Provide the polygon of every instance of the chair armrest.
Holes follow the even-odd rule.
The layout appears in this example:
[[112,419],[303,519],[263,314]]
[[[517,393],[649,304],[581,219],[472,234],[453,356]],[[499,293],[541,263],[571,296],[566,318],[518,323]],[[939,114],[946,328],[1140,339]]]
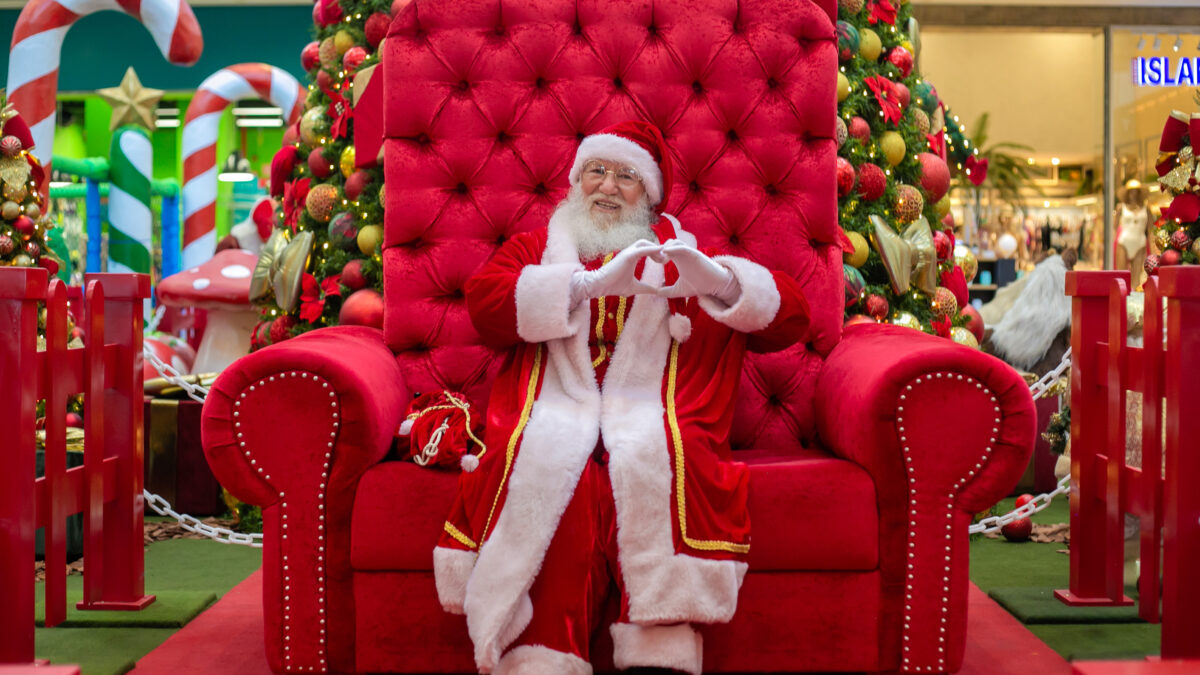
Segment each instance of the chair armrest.
[[350,672],[354,666],[353,593],[349,561],[351,512],[357,485],[364,472],[384,458],[410,397],[397,362],[378,329],[347,326],[318,329],[243,357],[227,368],[212,386],[203,409],[201,429],[205,454],[219,482],[238,498],[263,507],[264,614],[268,659],[275,672],[308,670]]
[[893,643],[903,658],[898,667],[905,672],[939,672],[958,669],[965,644],[965,619],[969,556],[967,528],[974,513],[987,509],[1011,490],[1028,465],[1036,436],[1036,411],[1027,385],[1012,367],[984,353],[904,327],[885,325],[847,326],[842,340],[825,361],[818,379],[815,411],[821,444],[834,454],[862,465],[874,477],[880,509],[880,561],[885,583],[905,586],[904,604],[883,609],[894,619],[883,624],[903,627]]

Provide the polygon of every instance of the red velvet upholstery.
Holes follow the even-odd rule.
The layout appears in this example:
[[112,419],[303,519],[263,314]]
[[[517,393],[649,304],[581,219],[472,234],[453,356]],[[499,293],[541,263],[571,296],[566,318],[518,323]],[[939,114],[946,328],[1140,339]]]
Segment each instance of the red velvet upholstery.
[[[543,225],[566,188],[566,173],[579,138],[624,117],[646,118],[662,127],[678,169],[669,208],[701,241],[785,271],[798,278],[815,315],[807,342],[784,352],[748,359],[735,409],[732,445],[751,468],[753,540],[749,570],[732,623],[705,628],[705,669],[711,672],[821,670],[937,672],[957,669],[965,643],[968,521],[1014,485],[1032,450],[1035,417],[1027,387],[1011,369],[985,354],[907,329],[873,326],[841,330],[842,270],[836,235],[833,122],[837,61],[833,28],[835,0],[667,0],[629,4],[596,0],[415,0],[397,16],[383,52],[386,193],[385,332],[341,327],[316,331],[242,358],[217,379],[204,410],[203,443],[217,476],[236,496],[265,506],[264,593],[267,651],[279,672],[467,672],[473,669],[465,622],[440,610],[432,578],[432,549],[453,495],[455,476],[384,459],[411,392],[458,389],[482,406],[499,362],[470,326],[461,289],[466,279],[508,236]],[[611,642],[602,630],[591,655],[598,669],[611,668]]]

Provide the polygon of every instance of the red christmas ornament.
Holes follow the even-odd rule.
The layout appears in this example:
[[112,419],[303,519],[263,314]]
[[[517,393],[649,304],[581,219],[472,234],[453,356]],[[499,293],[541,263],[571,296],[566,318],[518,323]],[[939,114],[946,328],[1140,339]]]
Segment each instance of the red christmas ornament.
[[297,322],[296,318],[288,315],[284,315],[274,320],[271,324],[269,335],[271,343],[277,343],[291,337],[290,330],[295,326]]
[[1146,256],[1143,267],[1147,275],[1155,275],[1160,264],[1160,256],[1155,254],[1151,254]]
[[890,63],[900,70],[902,77],[907,78],[911,73],[913,66],[913,55],[905,48],[901,46],[897,46],[890,51],[887,58]]
[[1016,498],[1014,506],[1015,508],[1019,508],[1033,501],[1035,498],[1032,494],[1024,493]]
[[364,288],[353,293],[345,300],[339,312],[339,323],[343,325],[361,325],[382,328],[383,324],[383,298],[376,290]]
[[966,328],[973,334],[978,342],[982,344],[984,339],[985,325],[982,317],[976,309],[970,305],[965,305],[961,311],[961,315],[967,318]]
[[334,167],[333,163],[325,158],[323,148],[315,148],[310,153],[307,160],[308,165],[313,175],[319,179],[323,179],[329,176],[334,171]]
[[304,70],[309,71],[318,65],[319,61],[319,43],[315,41],[306,45],[301,52],[301,62]]
[[78,413],[70,412],[65,415],[65,425],[68,427],[83,428],[83,418]]
[[949,190],[951,178],[948,165],[937,155],[930,153],[921,153],[918,157],[921,167],[921,187],[929,202],[936,202],[942,199]]
[[314,18],[316,22],[324,26],[332,26],[343,20],[343,12],[338,0],[318,0],[314,9]]
[[32,219],[24,215],[20,215],[13,222],[13,226],[16,231],[24,235],[28,235],[33,233],[35,229],[35,225]]
[[363,260],[359,259],[355,259],[348,262],[343,268],[340,279],[341,283],[353,291],[361,289],[367,284],[362,269]]
[[837,190],[839,198],[847,196],[853,190],[855,179],[855,171],[853,166],[849,161],[842,157],[838,157],[836,161],[837,172],[836,176],[837,184]]
[[864,200],[869,201],[877,200],[884,194],[886,187],[886,176],[880,167],[871,163],[864,163],[858,167],[858,191]]
[[9,235],[5,234],[0,236],[0,255],[8,255],[14,250],[14,241]]
[[889,309],[889,305],[887,300],[881,296],[873,294],[866,299],[866,307],[867,313],[877,321],[882,321],[888,315]]
[[354,46],[347,50],[343,57],[343,69],[348,73],[353,73],[358,67],[367,57],[367,52],[362,46]]
[[863,117],[854,116],[849,123],[848,132],[850,136],[857,139],[863,143],[869,140],[871,133],[870,127],[867,121]]
[[945,261],[949,259],[953,251],[953,244],[944,231],[934,231],[933,236],[937,257],[939,261]]
[[295,145],[300,142],[299,125],[299,120],[297,122],[287,127],[282,136],[282,146]]
[[1008,541],[1015,542],[1023,542],[1028,540],[1032,533],[1032,521],[1028,518],[1023,518],[1012,522],[1002,527],[1001,531],[1003,535]]
[[911,94],[909,88],[902,83],[898,82],[894,84],[893,89],[901,108],[906,108],[909,104],[911,100]]
[[1178,265],[1181,260],[1181,256],[1180,252],[1174,249],[1168,249],[1159,256],[1159,266],[1171,266]]
[[26,243],[25,248],[25,252],[32,258],[37,259],[41,254],[41,247],[35,242],[31,241]]
[[850,316],[843,325],[847,327],[862,324],[876,324],[877,322],[875,319],[869,316],[860,314]]
[[1180,251],[1186,251],[1192,242],[1192,239],[1185,230],[1180,229],[1173,232],[1170,236],[1169,242],[1171,247]]
[[357,200],[367,185],[374,181],[370,173],[364,170],[357,170],[346,179],[344,187],[344,193],[346,198],[350,200]]
[[365,22],[364,31],[366,39],[372,48],[376,48],[382,41],[386,35],[388,29],[392,19],[386,14],[381,12],[377,12],[370,15]]
[[18,155],[23,148],[21,141],[14,135],[5,135],[0,140],[0,150],[6,157],[14,157]]
[[327,71],[323,69],[317,72],[316,81],[322,91],[328,91],[334,87],[334,83],[333,76]]

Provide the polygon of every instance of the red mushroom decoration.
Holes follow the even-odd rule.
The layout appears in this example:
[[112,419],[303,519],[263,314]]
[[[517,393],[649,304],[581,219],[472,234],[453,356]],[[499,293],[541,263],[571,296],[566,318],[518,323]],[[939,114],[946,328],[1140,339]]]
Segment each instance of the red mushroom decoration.
[[164,305],[178,307],[192,307],[207,310],[207,322],[193,368],[194,373],[219,372],[235,360],[249,352],[251,334],[259,314],[249,299],[251,276],[258,259],[256,254],[240,249],[227,249],[217,252],[213,258],[199,266],[178,273],[163,280],[157,287],[157,299]]

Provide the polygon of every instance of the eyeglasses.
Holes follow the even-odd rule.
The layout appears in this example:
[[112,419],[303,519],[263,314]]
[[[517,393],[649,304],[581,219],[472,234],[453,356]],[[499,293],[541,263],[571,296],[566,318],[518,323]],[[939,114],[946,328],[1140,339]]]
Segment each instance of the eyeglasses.
[[613,174],[616,185],[620,188],[628,189],[637,185],[643,180],[636,169],[626,166],[611,169],[598,160],[590,160],[583,165],[582,176],[582,181],[592,184],[598,184],[603,182],[609,173]]

